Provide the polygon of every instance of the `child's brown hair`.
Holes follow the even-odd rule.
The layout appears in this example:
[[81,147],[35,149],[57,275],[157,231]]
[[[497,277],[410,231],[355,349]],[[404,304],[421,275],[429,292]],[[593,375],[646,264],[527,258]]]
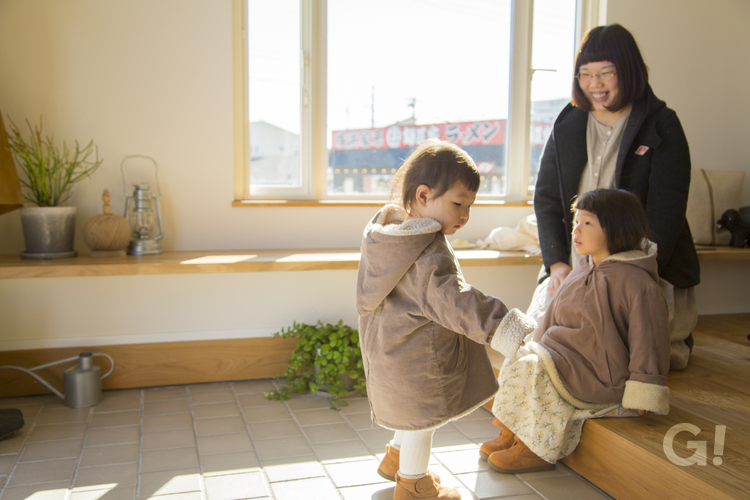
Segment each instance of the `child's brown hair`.
[[627,191],[618,189],[597,189],[580,195],[573,204],[572,210],[584,210],[595,215],[605,233],[607,242],[607,249],[610,254],[614,254],[640,248],[641,242],[649,233],[647,217],[639,199],[633,194]]
[[472,192],[478,191],[481,179],[474,162],[466,152],[457,146],[446,141],[434,139],[429,139],[414,150],[399,169],[395,175],[390,195],[391,202],[402,205],[408,212],[415,199],[417,188],[421,185],[426,185],[431,189],[435,197],[441,196],[453,186],[456,182],[460,181]]

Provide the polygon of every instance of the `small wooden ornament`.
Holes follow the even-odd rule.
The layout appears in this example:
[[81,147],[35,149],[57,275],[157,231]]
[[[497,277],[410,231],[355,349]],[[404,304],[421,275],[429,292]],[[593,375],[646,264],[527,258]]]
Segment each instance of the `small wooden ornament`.
[[103,214],[92,217],[85,222],[83,229],[83,236],[85,244],[92,249],[91,257],[99,257],[120,256],[125,255],[124,249],[128,246],[130,239],[130,225],[125,218],[111,213],[110,198],[109,191],[105,189],[102,197],[103,203]]

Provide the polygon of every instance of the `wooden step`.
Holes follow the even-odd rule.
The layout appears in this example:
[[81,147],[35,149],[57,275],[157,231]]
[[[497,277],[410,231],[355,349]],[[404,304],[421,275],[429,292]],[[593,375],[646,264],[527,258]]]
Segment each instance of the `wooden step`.
[[[635,418],[592,419],[585,422],[581,441],[576,451],[562,461],[615,499],[677,498],[684,499],[727,499],[750,498],[750,382],[750,341],[746,338],[750,330],[750,314],[702,316],[694,333],[695,344],[688,369],[670,372],[668,384],[671,391],[671,410],[668,416],[651,415]],[[694,458],[701,461],[688,465],[676,465],[666,455],[664,443],[666,434],[677,424],[692,424],[701,430],[696,436],[686,429],[674,436],[673,449],[677,457],[684,459]],[[723,449],[717,448],[717,426],[726,426]],[[693,454],[705,443],[706,453]]]

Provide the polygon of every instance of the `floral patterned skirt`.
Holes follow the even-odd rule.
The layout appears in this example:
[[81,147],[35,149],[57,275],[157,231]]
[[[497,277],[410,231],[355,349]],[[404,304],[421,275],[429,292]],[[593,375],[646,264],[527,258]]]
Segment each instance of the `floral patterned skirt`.
[[583,422],[589,418],[638,416],[637,411],[624,409],[620,404],[608,405],[584,405],[590,408],[581,408],[573,404],[561,396],[539,355],[527,345],[521,347],[514,358],[507,358],[501,368],[498,379],[500,387],[493,404],[493,414],[513,432],[538,456],[548,462],[553,463],[573,452],[579,443]]

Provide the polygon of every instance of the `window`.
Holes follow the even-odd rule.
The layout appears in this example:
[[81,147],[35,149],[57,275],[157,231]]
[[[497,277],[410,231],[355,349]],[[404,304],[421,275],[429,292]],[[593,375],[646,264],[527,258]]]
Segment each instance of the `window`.
[[551,132],[554,121],[560,112],[570,101],[577,41],[576,32],[576,0],[534,0],[533,35],[531,70],[531,108],[530,119],[528,192],[533,192],[542,152]]
[[580,36],[580,19],[597,18],[597,0],[484,0],[473,2],[453,0],[273,0],[241,0],[245,11],[241,13],[247,36],[241,59],[247,82],[234,87],[244,93],[238,104],[246,108],[241,129],[235,192],[237,199],[336,200],[383,200],[395,172],[414,147],[429,137],[441,137],[461,146],[474,158],[483,178],[478,199],[527,200],[532,192],[541,153],[556,115],[569,100],[575,47]]

